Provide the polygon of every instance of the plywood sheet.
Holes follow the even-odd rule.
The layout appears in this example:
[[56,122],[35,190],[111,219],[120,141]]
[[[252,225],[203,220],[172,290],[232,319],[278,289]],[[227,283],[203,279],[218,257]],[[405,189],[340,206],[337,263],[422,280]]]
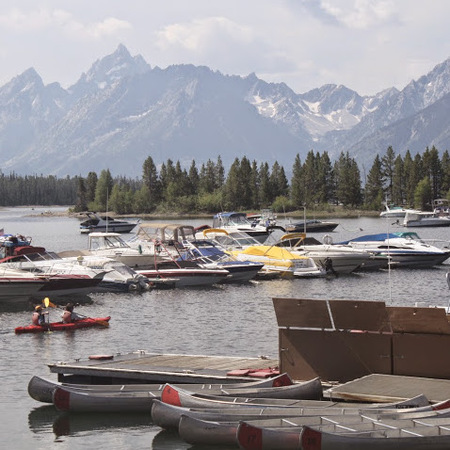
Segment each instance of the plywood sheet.
[[329,302],[336,329],[352,329],[374,331],[390,331],[390,327],[388,323],[388,316],[386,310],[385,302],[350,300],[330,300]]
[[290,329],[279,329],[280,355],[280,368],[282,372],[286,371],[292,378],[301,380],[308,379],[314,376],[318,376],[324,381],[333,381],[344,382],[374,372],[391,373],[391,336],[387,334],[373,333],[356,333],[337,331],[304,330]]
[[450,334],[450,325],[444,308],[407,307],[387,307],[387,310],[393,331],[395,332],[414,333],[435,333]]
[[278,298],[277,298],[273,298],[273,303],[279,327],[298,327],[321,328],[331,328],[332,324],[327,306],[326,301],[313,299]]

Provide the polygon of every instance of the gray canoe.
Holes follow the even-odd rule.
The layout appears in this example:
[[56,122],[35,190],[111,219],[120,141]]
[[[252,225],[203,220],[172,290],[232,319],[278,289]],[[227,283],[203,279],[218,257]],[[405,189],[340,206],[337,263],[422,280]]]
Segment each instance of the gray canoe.
[[271,388],[260,387],[245,389],[246,388],[232,390],[228,388],[221,389],[220,395],[214,395],[199,393],[184,389],[176,385],[167,384],[164,388],[161,394],[162,401],[180,406],[193,407],[223,407],[222,403],[245,403],[272,404],[289,405],[297,400],[322,400],[322,385],[319,377],[314,379],[300,383],[296,383],[290,386],[283,386]]
[[[296,406],[285,406],[245,404],[235,404],[225,405],[221,408],[217,407],[213,408],[192,408],[184,407],[168,404],[158,400],[153,400],[152,405],[151,414],[154,424],[169,429],[178,429],[180,420],[182,415],[203,420],[222,422],[236,422],[242,420],[252,420],[264,418],[271,418],[301,416],[339,416],[359,414],[362,408],[368,409],[373,414],[382,411],[393,415],[397,409],[392,403],[388,409],[381,405],[353,404],[339,403],[328,401],[320,401],[300,400],[296,402]],[[431,409],[431,405],[427,407],[420,407],[420,411],[424,408]],[[411,404],[414,405],[414,400],[411,399]],[[406,410],[401,405],[401,411]],[[418,397],[419,405],[422,401]],[[408,408],[410,412],[415,408]],[[399,402],[403,405],[405,402]]]
[[[52,403],[52,396],[55,388],[61,386],[67,386],[73,389],[92,391],[106,391],[110,392],[137,391],[151,391],[155,393],[155,397],[161,397],[155,392],[161,392],[166,384],[138,384],[104,385],[82,384],[61,383],[37,376],[33,376],[28,383],[28,393],[35,400],[46,403]],[[284,373],[277,376],[261,380],[229,384],[182,384],[176,385],[182,388],[195,392],[201,392],[219,395],[223,388],[230,392],[233,388],[237,390],[249,388],[249,389],[265,387],[284,386],[292,385],[293,381],[288,374]]]
[[[238,421],[211,421],[199,419],[188,415],[182,415],[179,422],[178,431],[181,438],[192,445],[215,445],[242,446],[251,441],[253,450],[255,442],[260,442],[261,448],[279,449],[294,448],[298,450],[303,427],[309,426],[318,431],[337,433],[379,431],[391,430],[400,427],[404,429],[417,429],[423,426],[433,426],[450,427],[450,418],[436,418],[415,420],[389,419],[380,421],[367,415],[356,414],[344,416],[324,416],[292,417]],[[240,423],[245,423],[238,431]]]
[[[242,421],[237,427],[235,444],[244,449],[283,449],[287,450],[303,448],[314,449],[337,449],[352,448],[356,449],[385,448],[396,448],[382,446],[387,445],[387,441],[372,438],[386,436],[396,437],[437,435],[439,429],[446,430],[450,433],[450,416],[444,417],[434,411],[429,411],[428,415],[415,419],[405,419],[400,415],[395,419],[367,413],[350,416],[334,416],[296,417],[281,419]],[[417,448],[424,449],[431,444],[428,440],[408,442],[404,440],[402,448],[410,450]],[[191,430],[191,441],[201,433],[201,424],[191,423],[192,427],[197,425],[197,436]],[[339,438],[332,440],[336,436],[347,436],[352,438],[349,442],[343,440],[340,446],[335,446],[336,442],[341,442]],[[320,444],[323,440],[323,435],[327,435],[329,442],[327,448]],[[370,441],[359,442],[357,436],[365,435]],[[416,448],[415,443],[422,446]],[[448,444],[448,440],[442,440]],[[429,449],[435,449],[432,445]]]

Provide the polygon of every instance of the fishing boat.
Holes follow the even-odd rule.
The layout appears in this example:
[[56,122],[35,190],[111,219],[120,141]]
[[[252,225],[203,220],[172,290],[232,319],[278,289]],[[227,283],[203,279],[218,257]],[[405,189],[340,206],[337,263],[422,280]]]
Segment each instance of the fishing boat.
[[92,318],[88,317],[80,319],[70,323],[56,322],[49,323],[44,326],[34,325],[23,326],[15,328],[15,334],[30,333],[36,333],[52,331],[63,331],[95,327],[108,327],[111,316],[107,317],[97,318]]
[[80,233],[105,232],[128,233],[132,231],[138,223],[133,223],[126,221],[118,220],[106,215],[100,215],[95,212],[87,212],[86,214],[88,218],[80,223]]

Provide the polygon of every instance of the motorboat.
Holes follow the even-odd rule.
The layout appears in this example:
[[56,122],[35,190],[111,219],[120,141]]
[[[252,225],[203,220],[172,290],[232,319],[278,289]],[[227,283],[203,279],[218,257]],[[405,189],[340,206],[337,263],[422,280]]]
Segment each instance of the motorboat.
[[380,217],[389,218],[404,218],[407,211],[408,210],[403,207],[392,204],[391,205],[385,204],[385,211],[380,212]]
[[314,260],[309,257],[296,255],[284,248],[275,246],[261,245],[254,246],[249,246],[244,249],[237,250],[233,250],[232,254],[236,256],[238,260],[245,261],[255,261],[264,264],[264,270],[278,273],[284,277],[319,277],[327,275],[324,267],[318,267]]
[[39,290],[37,295],[54,297],[56,296],[86,294],[95,291],[97,286],[101,283],[107,271],[97,267],[93,268],[82,266],[74,262],[64,260],[54,253],[45,251],[38,253],[31,253],[12,256],[1,259],[0,262],[2,268],[6,268],[27,273],[44,280],[44,284]]
[[148,278],[151,282],[154,280],[168,280],[176,288],[198,286],[210,286],[214,284],[224,282],[229,275],[228,270],[221,268],[205,268],[194,262],[184,261],[167,261],[158,263],[153,268],[137,269],[136,272]]
[[65,261],[91,268],[104,270],[105,274],[102,280],[94,290],[94,292],[141,292],[149,290],[153,285],[148,278],[140,274],[127,265],[119,261],[110,258],[93,255],[64,257],[64,251],[58,255]]
[[339,224],[338,222],[328,221],[323,221],[316,219],[308,219],[303,221],[299,222],[292,223],[290,222],[284,225],[284,229],[289,233],[298,232],[329,232],[333,231]]
[[243,282],[248,281],[256,277],[265,264],[254,261],[240,261],[235,257],[227,253],[217,245],[210,240],[202,239],[191,241],[183,241],[183,246],[185,250],[181,253],[181,259],[195,261],[202,267],[207,268],[219,268],[228,270],[229,276],[224,282]]
[[126,221],[115,219],[109,216],[105,215],[100,215],[95,212],[87,212],[86,215],[89,218],[80,223],[80,233],[105,232],[128,233],[132,231],[138,223],[133,223]]
[[307,237],[305,233],[289,233],[282,236],[276,245],[287,249],[293,254],[303,256],[307,256],[313,258],[317,265],[325,268],[330,272],[341,274],[348,274],[358,269],[366,263],[368,263],[370,258],[373,256],[369,251],[356,249],[348,245],[335,244],[327,243],[329,244],[322,243],[313,237]]
[[435,227],[450,226],[450,207],[448,199],[435,199],[433,202],[433,211],[407,210],[403,222],[403,226],[408,227]]
[[119,233],[107,232],[95,232],[89,233],[88,250],[75,250],[63,252],[65,256],[86,256],[91,255],[107,257],[120,262],[134,269],[139,268],[143,268],[154,265],[156,261],[160,259],[157,252],[152,248],[140,246],[139,244],[132,246],[122,238]]
[[250,222],[247,217],[246,213],[236,212],[221,212],[213,216],[213,228],[218,229],[223,229],[229,232],[244,232],[253,237],[261,243],[263,243],[269,236],[271,229],[260,224],[259,221]]
[[435,246],[431,245],[420,239],[417,233],[407,232],[398,232],[394,233],[382,233],[369,235],[365,235],[340,243],[345,245],[349,245],[356,249],[365,250],[380,255],[389,256],[393,267],[429,267],[441,264],[450,257],[450,251],[447,242],[447,249],[442,249]]
[[21,270],[14,270],[7,267],[0,267],[0,303],[18,303],[25,302],[38,293],[40,289],[44,287],[47,281],[46,277],[39,277]]

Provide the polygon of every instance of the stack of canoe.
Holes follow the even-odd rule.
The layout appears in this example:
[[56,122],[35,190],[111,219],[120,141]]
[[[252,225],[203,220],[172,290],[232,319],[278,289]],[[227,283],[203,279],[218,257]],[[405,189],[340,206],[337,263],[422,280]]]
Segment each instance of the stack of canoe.
[[39,401],[53,403],[58,410],[73,412],[150,412],[154,424],[164,429],[177,430],[182,440],[194,445],[224,445],[246,449],[301,449],[306,450],[349,449],[450,449],[450,400],[433,404],[423,395],[393,403],[381,403],[377,404],[336,402],[322,399],[322,383],[318,378],[295,384],[286,373],[276,377],[254,382],[232,384],[134,385],[84,385],[52,382],[39,377],[32,377],[28,387],[29,395]]

